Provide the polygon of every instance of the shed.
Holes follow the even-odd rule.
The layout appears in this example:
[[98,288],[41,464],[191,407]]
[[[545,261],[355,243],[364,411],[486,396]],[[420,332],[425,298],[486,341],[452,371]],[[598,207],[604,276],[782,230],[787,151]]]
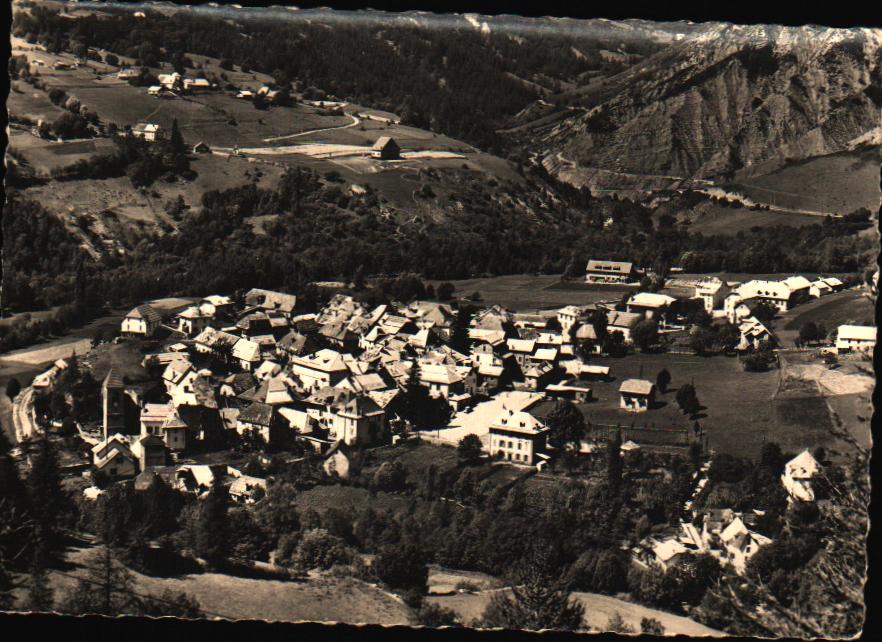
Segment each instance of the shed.
[[400,147],[392,137],[384,136],[378,139],[373,146],[371,152],[371,157],[376,159],[385,160],[392,160],[400,158]]

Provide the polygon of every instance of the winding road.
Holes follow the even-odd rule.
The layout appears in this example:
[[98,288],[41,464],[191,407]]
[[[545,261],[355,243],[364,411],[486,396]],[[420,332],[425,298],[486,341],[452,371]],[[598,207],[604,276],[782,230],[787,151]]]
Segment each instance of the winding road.
[[351,128],[360,124],[361,120],[353,114],[345,114],[352,119],[351,123],[339,126],[316,129],[297,133],[267,138],[262,140],[267,143],[284,140],[321,132],[328,131]]

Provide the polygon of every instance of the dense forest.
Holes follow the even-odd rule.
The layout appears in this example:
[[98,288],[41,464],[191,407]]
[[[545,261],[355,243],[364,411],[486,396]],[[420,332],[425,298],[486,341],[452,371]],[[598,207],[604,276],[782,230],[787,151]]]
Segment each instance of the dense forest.
[[[97,262],[84,258],[67,229],[24,194],[12,194],[6,208],[4,246],[8,278],[4,304],[14,309],[65,303],[75,299],[77,271],[111,305],[131,303],[158,296],[232,291],[257,285],[299,291],[311,281],[380,274],[415,273],[429,279],[455,279],[487,274],[579,272],[590,257],[632,260],[647,267],[679,266],[688,272],[859,272],[869,265],[875,249],[873,239],[853,232],[847,221],[831,220],[814,226],[753,228],[730,237],[696,235],[666,219],[655,222],[649,209],[626,200],[592,197],[587,192],[559,184],[536,168],[527,171],[524,182],[488,182],[482,174],[461,170],[435,174],[451,193],[447,220],[413,219],[402,221],[383,215],[382,195],[372,191],[357,195],[346,193],[336,183],[308,169],[290,168],[273,189],[249,185],[203,194],[202,207],[184,212],[176,234],[145,234],[122,255],[107,255]],[[254,233],[252,217],[276,215],[263,225],[265,234]]]
[[[138,19],[127,9],[109,9],[100,16],[65,18],[43,7],[35,6],[15,14],[13,33],[30,41],[44,43],[50,51],[100,48],[137,59],[137,64],[152,67],[163,61],[175,64],[189,54],[209,55],[247,69],[272,75],[281,86],[295,79],[304,88],[318,88],[325,93],[401,114],[403,122],[438,131],[489,150],[500,151],[495,128],[538,97],[561,90],[561,82],[577,82],[585,72],[602,70],[609,74],[623,69],[625,64],[604,59],[599,52],[606,47],[614,49],[622,45],[593,35],[584,37],[545,31],[539,37],[503,31],[484,34],[465,24],[428,29],[404,23],[365,20],[335,21],[332,29],[322,18],[273,20],[248,14],[236,15],[237,21],[181,10],[169,15],[147,10],[148,19]],[[647,54],[657,47],[651,40],[628,44]]]

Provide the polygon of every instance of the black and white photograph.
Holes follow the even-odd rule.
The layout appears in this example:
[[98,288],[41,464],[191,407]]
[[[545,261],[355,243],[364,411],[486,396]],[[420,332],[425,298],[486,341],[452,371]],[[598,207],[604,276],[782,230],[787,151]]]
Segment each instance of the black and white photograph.
[[0,612],[29,620],[165,621],[184,631],[203,622],[314,623],[400,627],[416,639],[442,628],[451,637],[499,631],[662,636],[856,639],[868,618],[869,547],[882,168],[882,28],[793,22],[584,17],[519,15],[515,3],[497,13],[285,6],[12,0],[10,25],[0,308]]

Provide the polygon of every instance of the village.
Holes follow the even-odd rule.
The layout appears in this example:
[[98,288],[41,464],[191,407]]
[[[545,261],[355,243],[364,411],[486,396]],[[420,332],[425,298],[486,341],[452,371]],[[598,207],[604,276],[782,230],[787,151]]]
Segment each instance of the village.
[[863,627],[877,325],[879,35],[876,31],[631,20],[573,22],[464,14],[342,12],[334,9],[100,4],[61,0],[15,0],[12,27],[0,362],[0,611],[89,615],[674,635],[817,638],[854,636]]
[[[779,342],[769,327],[774,315],[847,287],[837,277],[734,283],[711,277],[693,282],[670,278],[664,290],[684,293],[679,297],[648,291],[660,278],[627,262],[591,260],[583,280],[589,287],[630,286],[633,292],[592,305],[570,305],[540,314],[513,313],[497,305],[472,309],[467,299],[448,302],[422,300],[369,307],[350,294],[335,293],[317,313],[301,313],[296,295],[255,288],[238,296],[209,295],[161,312],[147,304],[135,307],[122,319],[117,338],[92,350],[125,350],[143,355],[140,364],[110,365],[100,384],[100,422],[72,427],[39,399],[49,396],[68,369],[88,366],[92,355],[59,361],[32,382],[33,395],[17,398],[33,405],[21,413],[36,423],[24,434],[68,428],[88,444],[90,461],[76,467],[88,482],[82,493],[92,501],[118,482],[146,489],[157,474],[176,489],[205,497],[217,476],[228,487],[231,499],[249,506],[261,501],[271,480],[246,473],[224,462],[221,454],[233,444],[239,451],[318,457],[328,478],[346,480],[353,452],[416,441],[479,450],[489,461],[541,474],[566,457],[593,458],[616,443],[625,466],[643,451],[691,458],[705,463],[692,474],[692,498],[684,504],[679,528],[649,534],[632,549],[634,565],[668,570],[692,554],[709,553],[740,575],[748,559],[772,540],[753,528],[764,512],[726,507],[693,511],[693,499],[705,489],[712,451],[697,397],[714,394],[695,380],[677,390],[678,411],[660,410],[672,376],[668,370],[617,379],[617,359],[630,352],[677,351],[676,335],[683,335],[697,353],[714,350],[739,354],[746,370],[771,367]],[[802,332],[796,342],[827,360],[867,359],[875,344],[875,327],[842,325],[828,333],[813,326],[812,337]],[[786,463],[780,481],[791,503],[815,502],[813,484],[822,472],[821,464],[807,447]],[[577,408],[588,428],[566,439],[551,433],[561,406]],[[718,334],[715,347],[695,339],[708,331]]]

